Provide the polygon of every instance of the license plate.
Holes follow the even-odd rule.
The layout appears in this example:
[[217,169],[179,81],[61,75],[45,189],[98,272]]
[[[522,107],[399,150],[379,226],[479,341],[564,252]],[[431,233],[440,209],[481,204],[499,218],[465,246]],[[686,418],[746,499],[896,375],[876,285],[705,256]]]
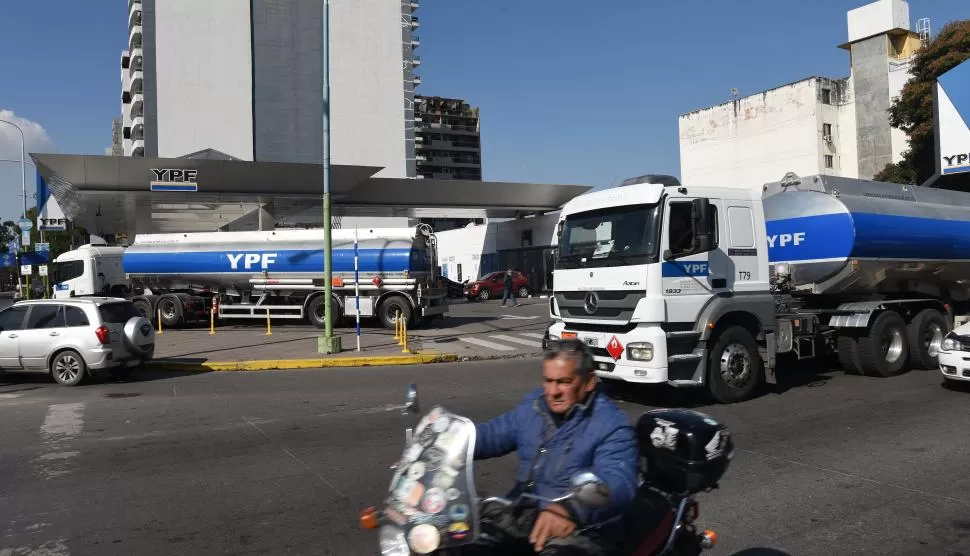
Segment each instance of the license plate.
[[587,338],[583,338],[583,342],[589,346],[592,347],[598,347],[599,345],[599,339],[594,337],[585,337]]
[[563,332],[561,336],[562,340],[576,339],[578,335],[574,332]]

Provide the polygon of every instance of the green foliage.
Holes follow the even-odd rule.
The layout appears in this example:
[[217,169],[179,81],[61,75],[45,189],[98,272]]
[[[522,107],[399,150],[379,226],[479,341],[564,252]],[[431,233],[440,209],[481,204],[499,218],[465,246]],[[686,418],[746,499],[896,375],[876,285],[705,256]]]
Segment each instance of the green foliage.
[[[890,164],[874,178],[878,180],[900,183],[913,183],[918,185],[934,175],[936,168],[936,154],[934,120],[934,87],[938,77],[970,58],[970,19],[948,23],[932,41],[915,55],[911,66],[912,78],[903,88],[900,95],[893,103],[890,110],[890,122],[892,126],[906,132],[910,140],[910,148],[903,155],[903,160],[896,164]],[[970,189],[970,174],[945,177],[948,188]]]

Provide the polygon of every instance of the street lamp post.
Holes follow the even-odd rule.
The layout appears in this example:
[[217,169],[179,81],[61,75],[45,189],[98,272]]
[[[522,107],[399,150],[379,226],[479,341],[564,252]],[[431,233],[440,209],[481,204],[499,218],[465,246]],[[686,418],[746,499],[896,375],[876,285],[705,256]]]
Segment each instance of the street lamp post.
[[323,0],[322,15],[322,97],[323,104],[322,121],[322,166],[323,200],[324,250],[325,296],[324,312],[325,332],[318,342],[318,352],[326,354],[340,353],[341,349],[340,338],[333,335],[332,273],[331,209],[330,174],[330,121],[329,50],[329,0]]
[[[0,119],[0,123],[4,123],[13,127],[19,132],[21,139],[21,152],[20,159],[22,179],[22,190],[23,212],[22,216],[26,218],[27,208],[26,183],[26,157],[25,153],[26,149],[25,142],[25,136],[21,127],[11,121]],[[18,279],[18,289],[22,290],[22,283],[20,269],[16,267],[16,271]],[[20,230],[23,233],[29,233],[29,231]]]

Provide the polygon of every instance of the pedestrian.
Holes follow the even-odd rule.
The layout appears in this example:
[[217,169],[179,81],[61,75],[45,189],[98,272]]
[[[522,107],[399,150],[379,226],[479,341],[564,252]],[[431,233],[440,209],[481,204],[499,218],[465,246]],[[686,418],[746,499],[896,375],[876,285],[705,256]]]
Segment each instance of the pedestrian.
[[506,272],[504,278],[504,289],[502,302],[502,306],[506,306],[506,301],[511,297],[513,307],[517,307],[518,304],[513,286],[513,272],[510,266]]

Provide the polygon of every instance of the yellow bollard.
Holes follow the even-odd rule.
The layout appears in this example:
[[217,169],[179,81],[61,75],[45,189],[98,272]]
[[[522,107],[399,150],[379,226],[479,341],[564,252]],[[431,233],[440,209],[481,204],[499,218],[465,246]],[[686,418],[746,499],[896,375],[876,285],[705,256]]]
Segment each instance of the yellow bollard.
[[215,310],[211,308],[210,309],[210,335],[214,335],[215,334],[214,321]]
[[403,346],[402,353],[411,353],[408,348],[407,337],[407,328],[406,321],[402,320],[402,344]]
[[395,333],[394,340],[400,344],[400,312],[398,311],[395,316]]
[[158,329],[158,333],[160,336],[163,332],[162,321],[161,312],[159,308],[157,315],[157,320],[158,324],[157,329]]
[[266,334],[267,336],[272,335],[271,328],[270,313],[268,308],[267,307],[266,314],[267,326],[267,330]]

